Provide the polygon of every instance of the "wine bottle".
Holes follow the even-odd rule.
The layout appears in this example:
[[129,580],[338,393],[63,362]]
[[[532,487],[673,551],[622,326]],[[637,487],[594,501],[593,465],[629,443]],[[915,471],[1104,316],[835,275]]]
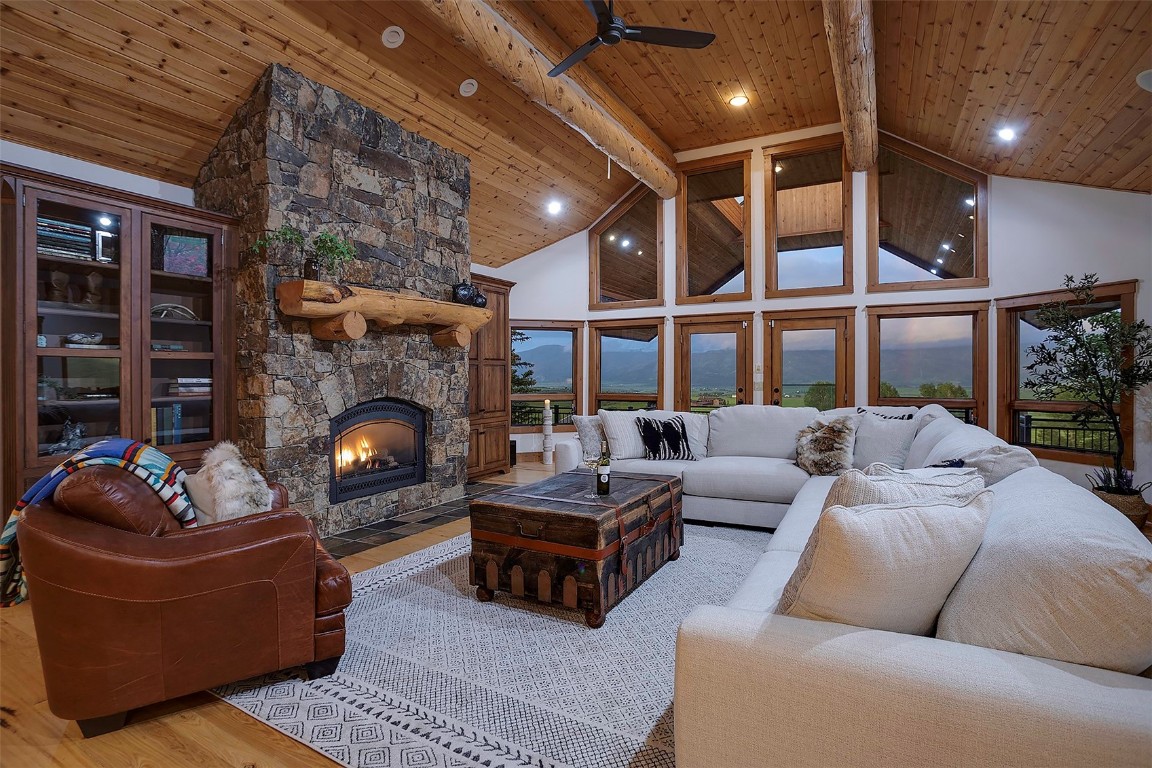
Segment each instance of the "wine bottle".
[[601,455],[596,467],[596,493],[602,496],[610,494],[610,455],[607,440],[601,441]]

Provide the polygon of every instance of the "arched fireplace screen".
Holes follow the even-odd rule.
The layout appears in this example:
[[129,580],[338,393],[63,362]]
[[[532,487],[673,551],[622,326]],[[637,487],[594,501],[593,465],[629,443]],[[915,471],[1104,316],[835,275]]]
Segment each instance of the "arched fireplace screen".
[[425,413],[419,407],[401,400],[382,398],[358,404],[331,420],[331,460],[330,501],[334,503],[425,482]]

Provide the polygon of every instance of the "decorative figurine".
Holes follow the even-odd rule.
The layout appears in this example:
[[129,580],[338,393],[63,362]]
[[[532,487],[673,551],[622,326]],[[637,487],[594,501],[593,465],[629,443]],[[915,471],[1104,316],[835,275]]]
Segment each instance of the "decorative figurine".
[[86,426],[79,422],[74,423],[67,417],[62,427],[61,440],[48,447],[48,453],[53,454],[66,452],[73,453],[84,447],[83,441],[87,434]]
[[477,289],[475,295],[472,302],[473,306],[480,308],[485,308],[487,303],[487,298]]
[[478,292],[474,286],[466,281],[457,284],[453,286],[453,301],[462,304],[473,304],[475,298]]
[[102,291],[103,276],[97,272],[93,271],[86,278],[86,288],[82,299],[80,303],[83,305],[98,306],[102,305],[103,296]]
[[68,298],[68,294],[69,274],[63,271],[53,269],[49,271],[49,278],[46,293],[46,297],[48,301],[59,302],[67,302]]

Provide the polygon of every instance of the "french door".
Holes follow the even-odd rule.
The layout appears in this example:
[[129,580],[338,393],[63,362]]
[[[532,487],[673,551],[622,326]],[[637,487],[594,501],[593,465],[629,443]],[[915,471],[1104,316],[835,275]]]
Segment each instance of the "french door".
[[719,407],[751,402],[751,315],[724,315],[681,318],[676,319],[677,340],[675,405],[678,411],[708,412]]
[[824,410],[851,405],[854,401],[854,356],[853,351],[854,309],[846,309],[835,314],[819,309],[819,314],[802,312],[765,314],[766,391],[764,400],[765,404],[793,407],[809,406]]

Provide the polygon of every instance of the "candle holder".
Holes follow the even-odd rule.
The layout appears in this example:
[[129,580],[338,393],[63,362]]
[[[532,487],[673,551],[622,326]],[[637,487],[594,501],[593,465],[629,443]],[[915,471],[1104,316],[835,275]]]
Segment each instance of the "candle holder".
[[542,461],[544,465],[553,465],[554,444],[553,439],[553,417],[550,402],[546,399],[542,416],[542,430],[543,434],[542,449]]

